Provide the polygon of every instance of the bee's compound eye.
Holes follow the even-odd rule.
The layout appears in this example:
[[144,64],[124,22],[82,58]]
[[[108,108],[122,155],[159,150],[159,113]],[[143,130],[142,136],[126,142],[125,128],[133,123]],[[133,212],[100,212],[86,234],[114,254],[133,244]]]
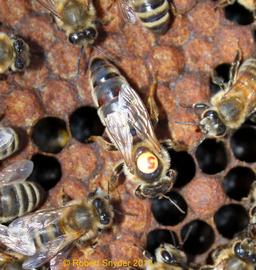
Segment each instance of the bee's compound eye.
[[149,152],[144,152],[138,156],[137,161],[137,166],[139,171],[145,174],[150,174],[156,171],[158,167],[158,160],[156,156],[150,152],[148,151]]
[[23,59],[21,57],[17,57],[15,60],[15,61],[14,65],[16,69],[21,70],[23,70],[25,65]]
[[241,246],[241,242],[239,242],[235,245],[234,249],[236,256],[240,257],[238,258],[243,258],[245,256],[245,252],[243,248]]
[[96,37],[97,33],[95,29],[91,27],[88,28],[84,30],[84,34],[87,39],[94,39]]
[[24,50],[24,43],[21,39],[17,39],[19,40],[14,41],[13,45],[14,49],[18,55],[19,54]]
[[78,34],[76,33],[71,33],[69,36],[69,42],[73,44],[77,44],[79,42],[80,38]]
[[161,253],[162,258],[165,263],[169,264],[173,263],[174,258],[172,257],[170,253],[165,250],[164,249]]

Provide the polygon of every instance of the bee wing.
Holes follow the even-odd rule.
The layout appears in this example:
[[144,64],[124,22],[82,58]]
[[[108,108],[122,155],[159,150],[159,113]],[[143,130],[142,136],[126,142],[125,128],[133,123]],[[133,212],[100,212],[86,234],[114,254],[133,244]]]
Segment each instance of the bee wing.
[[26,255],[30,256],[34,254],[36,252],[36,248],[33,241],[32,240],[29,236],[28,234],[24,234],[21,230],[19,237],[9,234],[9,228],[6,226],[0,224],[0,242],[10,249],[16,252]]
[[63,251],[66,255],[65,251],[69,251],[73,247],[72,243],[77,239],[73,237],[68,237],[67,235],[63,235],[53,240],[48,242],[44,247],[44,248],[35,253],[33,256],[28,258],[23,262],[22,267],[25,269],[37,268],[41,266],[55,257],[58,256],[58,253]]
[[63,249],[54,257],[50,260],[50,269],[53,270],[59,270],[59,265],[62,261],[63,264],[63,260],[67,258],[71,250],[74,246],[74,244],[72,243],[69,245],[68,245]]
[[21,160],[13,163],[7,167],[3,169],[0,173],[0,183],[4,184],[7,183],[14,181],[20,180],[20,181],[24,180],[32,173],[33,169],[34,166],[32,161],[28,160]]
[[7,247],[25,255],[30,256],[35,254],[36,250],[32,236],[35,233],[45,229],[48,226],[52,224],[57,223],[64,210],[72,206],[61,207],[63,208],[51,209],[44,209],[24,216],[16,219],[12,222],[9,225],[6,230],[2,229],[5,234],[1,234],[0,230],[0,242],[3,242]]
[[55,2],[56,4],[56,0],[35,0],[39,3],[45,8],[52,13],[52,14],[60,19],[61,19],[61,17],[59,13],[57,11],[55,7],[56,7]]
[[106,123],[107,129],[111,139],[116,143],[116,145],[122,154],[125,160],[127,165],[130,169],[134,169],[134,162],[132,156],[132,152],[133,138],[136,134],[142,141],[146,140],[155,151],[160,152],[160,145],[155,135],[150,119],[149,115],[145,106],[137,93],[125,82],[121,87],[118,98],[118,103],[117,107],[113,113],[107,115],[106,119]]
[[134,24],[136,22],[137,18],[135,13],[132,7],[131,8],[130,0],[118,0],[118,7],[122,16],[123,19],[127,22]]

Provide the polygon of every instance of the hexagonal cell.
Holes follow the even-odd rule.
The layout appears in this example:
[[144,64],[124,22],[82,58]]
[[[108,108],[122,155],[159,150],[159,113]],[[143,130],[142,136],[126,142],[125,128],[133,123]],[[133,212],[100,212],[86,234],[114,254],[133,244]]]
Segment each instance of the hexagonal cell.
[[[186,216],[187,212],[187,204],[183,197],[178,193],[174,191],[170,192],[165,195],[171,199],[169,200],[166,198],[156,199],[152,199],[151,210],[154,216],[158,223],[168,226],[168,225],[172,226],[176,225],[182,221]],[[174,203],[171,202],[173,201]]]
[[183,249],[189,254],[194,255],[198,255],[203,253],[207,251],[211,246],[214,242],[215,238],[215,235],[212,227],[207,223],[201,220],[197,219],[188,223],[182,227],[181,232],[181,238],[183,242]]
[[84,106],[79,108],[72,113],[69,118],[71,133],[73,137],[77,140],[82,143],[87,143],[90,136],[100,136],[102,135],[104,131],[104,127],[101,122],[98,116],[96,108],[95,108],[88,106]]
[[248,214],[245,208],[242,206],[238,204],[229,204],[223,206],[215,213],[214,217],[214,221],[218,230],[221,235],[225,237],[230,239],[234,237],[235,234],[241,231],[248,225],[249,219]]
[[231,198],[236,200],[240,200],[244,197],[245,197],[249,194],[250,190],[252,184],[255,179],[255,174],[253,170],[247,167],[243,167],[239,166],[231,169],[224,178],[223,182],[223,186],[226,194]]
[[236,23],[240,25],[247,25],[253,23],[254,21],[253,13],[251,12],[243,6],[241,5],[236,1],[233,5],[228,5],[230,6],[225,7],[225,18]]
[[54,157],[44,155],[40,154],[34,154],[31,159],[34,163],[34,168],[31,175],[30,175],[28,179],[35,182],[39,183],[45,190],[49,190],[55,186],[61,178],[62,174],[61,166],[58,160]]
[[256,128],[252,126],[243,126],[237,130],[232,134],[230,142],[231,146],[231,148],[236,158],[242,161],[245,161],[249,163],[254,162],[256,161],[256,143],[255,139],[256,135]]
[[53,117],[46,117],[41,119],[33,126],[32,131],[32,139],[35,144],[39,149],[41,151],[48,153],[53,153],[55,154],[60,152],[65,146],[68,142],[69,141],[69,137],[65,121],[59,118]]
[[[177,173],[177,177],[174,186],[175,188],[179,188],[185,185],[191,181],[195,175],[196,170],[196,166],[192,156],[190,154],[185,151],[180,151],[178,152],[172,149],[168,150],[171,160],[171,168],[175,170]],[[186,168],[185,170],[183,169]]]
[[228,159],[224,143],[223,142],[219,142],[214,139],[205,139],[197,148],[195,154],[197,160],[200,168],[204,173],[211,174],[215,174],[225,169],[228,163]]
[[[227,83],[229,80],[229,73],[231,65],[228,63],[222,63],[215,67],[213,72],[214,76],[225,83]],[[210,88],[211,92],[213,95],[217,93],[220,89],[221,90],[219,86],[213,82],[212,78],[210,78]]]
[[150,255],[154,255],[155,249],[156,249],[163,243],[167,243],[175,245],[173,246],[178,246],[179,243],[178,238],[175,232],[169,230],[163,229],[156,229],[151,231],[147,234],[146,249],[148,251],[152,254]]

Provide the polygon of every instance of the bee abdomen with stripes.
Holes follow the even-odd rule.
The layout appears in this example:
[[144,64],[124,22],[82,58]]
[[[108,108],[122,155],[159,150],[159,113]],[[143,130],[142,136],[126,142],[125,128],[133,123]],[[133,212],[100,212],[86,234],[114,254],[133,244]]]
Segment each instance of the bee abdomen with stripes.
[[170,5],[168,1],[166,0],[136,0],[138,1],[133,1],[132,6],[135,13],[145,27],[155,33],[160,34],[164,34],[168,29],[171,21],[170,10]]
[[21,182],[17,182],[4,185],[0,187],[0,223],[6,223],[11,221],[18,217],[22,216],[36,209],[42,202],[44,198],[44,192],[40,186],[33,182],[27,181],[23,181]]
[[9,127],[0,127],[0,160],[3,160],[10,156],[18,150],[19,146],[19,138],[15,130]]

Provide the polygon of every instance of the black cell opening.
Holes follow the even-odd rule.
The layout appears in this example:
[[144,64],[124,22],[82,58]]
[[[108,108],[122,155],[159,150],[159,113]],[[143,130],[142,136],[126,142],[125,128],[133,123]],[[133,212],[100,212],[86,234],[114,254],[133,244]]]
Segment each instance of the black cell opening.
[[[223,63],[215,67],[213,75],[218,78],[225,83],[227,83],[229,80],[229,72],[231,65],[227,63]],[[212,94],[216,94],[219,90],[221,90],[219,86],[213,82],[212,78],[210,78],[210,89]]]
[[168,150],[171,160],[171,168],[173,169],[177,172],[177,176],[176,181],[174,186],[175,188],[179,188],[185,185],[191,181],[195,175],[196,169],[195,163],[191,155],[184,151],[177,152],[171,149],[172,150]]
[[90,136],[100,136],[102,135],[104,131],[104,127],[101,122],[98,116],[97,111],[95,108],[89,106],[85,106],[79,108],[72,113],[69,119],[70,123],[70,127],[72,136],[77,140],[82,143],[88,143],[88,140]]
[[255,174],[250,168],[244,167],[236,167],[232,169],[231,169],[225,177],[223,182],[223,186],[226,194],[231,198],[236,200],[240,200],[248,195],[251,187],[252,182],[255,180]]
[[235,234],[241,231],[248,225],[249,219],[246,209],[242,206],[238,204],[228,204],[230,205],[226,205],[222,206],[215,214],[214,217],[214,221],[218,230],[221,235],[225,237],[230,239],[234,237]]
[[41,151],[49,153],[59,153],[65,146],[68,143],[69,137],[65,121],[61,119],[54,117],[46,117],[41,119],[36,123],[32,129],[32,139],[35,144],[39,149]]
[[226,19],[227,19],[240,25],[246,25],[250,24],[254,22],[254,18],[253,13],[240,4],[236,1],[233,5],[228,5],[230,6],[225,7],[224,11]]
[[256,131],[255,127],[251,126],[244,126],[242,127],[236,131],[234,133],[231,138],[231,147],[235,157],[242,161],[251,162],[255,162],[256,160],[256,139],[255,141],[256,135]]
[[151,206],[151,210],[154,216],[154,217],[157,221],[159,223],[166,226],[173,226],[181,222],[186,217],[187,211],[187,204],[183,197],[178,193],[174,191],[173,191],[166,194],[177,206],[175,205],[169,200],[165,198],[157,199],[153,199],[152,202]]
[[197,147],[195,155],[197,160],[200,168],[204,173],[209,174],[215,174],[219,172],[220,172],[226,168],[228,161],[227,152],[226,154],[225,146],[223,142],[219,142],[214,139],[206,139]]
[[55,186],[61,178],[62,175],[61,166],[58,160],[54,157],[44,155],[40,154],[34,154],[31,159],[34,163],[34,168],[32,173],[29,177],[28,179],[35,182],[39,183],[45,190],[49,190]]
[[161,229],[157,229],[150,231],[147,236],[146,249],[152,256],[154,256],[155,250],[163,243],[168,243],[174,245],[176,248],[179,244],[178,238],[175,232],[169,230]]
[[214,232],[211,226],[207,223],[201,220],[194,220],[182,227],[181,232],[181,238],[184,243],[183,242],[183,247],[184,251],[191,255],[196,255],[201,254],[207,251],[211,246],[214,242],[215,238]]

